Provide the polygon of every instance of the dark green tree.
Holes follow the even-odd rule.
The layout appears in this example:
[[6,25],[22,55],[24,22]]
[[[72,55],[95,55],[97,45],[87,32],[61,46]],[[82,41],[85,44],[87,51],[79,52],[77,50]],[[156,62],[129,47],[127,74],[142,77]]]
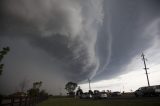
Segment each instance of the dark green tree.
[[65,86],[65,88],[70,96],[73,96],[74,94],[74,90],[76,89],[77,85],[77,83],[72,82],[68,82]]
[[0,75],[1,75],[3,70],[4,64],[1,63],[4,57],[10,50],[10,48],[8,47],[4,47],[0,52]]

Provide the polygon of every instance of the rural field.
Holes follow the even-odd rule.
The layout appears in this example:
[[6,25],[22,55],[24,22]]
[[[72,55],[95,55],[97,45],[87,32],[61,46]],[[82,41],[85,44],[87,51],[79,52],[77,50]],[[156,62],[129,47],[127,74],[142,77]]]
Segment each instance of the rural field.
[[85,99],[81,99],[65,98],[49,98],[49,99],[38,104],[36,105],[39,106],[160,106],[160,97],[152,97],[138,98],[132,97],[134,98],[111,98],[100,100]]

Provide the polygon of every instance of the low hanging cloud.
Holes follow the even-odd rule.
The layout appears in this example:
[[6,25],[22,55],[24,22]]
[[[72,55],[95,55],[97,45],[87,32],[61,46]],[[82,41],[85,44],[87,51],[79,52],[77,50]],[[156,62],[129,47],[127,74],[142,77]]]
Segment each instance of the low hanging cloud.
[[2,9],[2,17],[1,21],[2,23],[1,36],[6,35],[9,37],[14,37],[23,38],[28,40],[30,44],[37,48],[42,49],[50,55],[58,62],[55,63],[62,63],[58,66],[62,71],[62,72],[66,73],[66,78],[79,81],[89,78],[91,78],[95,75],[99,68],[99,59],[96,53],[96,45],[98,34],[99,28],[102,26],[104,14],[103,11],[103,0],[84,0],[86,1],[80,0],[41,0],[37,1],[29,0],[17,0],[13,1],[9,0],[2,0],[1,3],[3,4]]

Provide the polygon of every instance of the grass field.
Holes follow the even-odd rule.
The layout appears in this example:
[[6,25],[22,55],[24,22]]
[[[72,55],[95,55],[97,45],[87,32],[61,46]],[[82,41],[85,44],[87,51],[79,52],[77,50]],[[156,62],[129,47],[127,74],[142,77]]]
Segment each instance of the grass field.
[[51,98],[47,100],[42,102],[42,103],[37,104],[37,106],[160,106],[160,102],[159,99],[160,101],[159,97],[158,99],[151,98],[147,99],[149,98],[145,99],[141,98],[137,99],[114,99],[98,100],[83,100],[79,99],[65,98]]

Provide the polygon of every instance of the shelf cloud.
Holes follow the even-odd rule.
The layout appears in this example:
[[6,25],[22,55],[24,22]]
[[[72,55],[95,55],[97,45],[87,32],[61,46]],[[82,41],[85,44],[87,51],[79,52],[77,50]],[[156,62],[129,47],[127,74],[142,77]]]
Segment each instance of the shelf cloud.
[[[32,81],[44,79],[44,82],[49,83],[46,88],[55,88],[50,83],[55,83],[59,86],[63,86],[66,81],[70,81],[81,82],[89,78],[93,81],[98,81],[115,77],[126,72],[125,69],[134,57],[152,46],[156,36],[159,41],[159,28],[160,21],[159,6],[160,2],[157,0],[133,0],[135,1],[127,0],[51,0],[37,0],[39,1],[31,0],[1,0],[0,3],[0,47],[10,46],[11,50],[4,60],[5,68],[1,78],[0,85],[9,86],[14,90],[16,85],[7,85],[8,82],[13,82],[13,78],[16,82],[16,84],[20,83],[19,80],[26,78],[26,77]],[[14,73],[19,73],[19,72],[23,74],[19,77]],[[11,80],[7,79],[9,76]],[[57,87],[53,90],[56,91]]]

